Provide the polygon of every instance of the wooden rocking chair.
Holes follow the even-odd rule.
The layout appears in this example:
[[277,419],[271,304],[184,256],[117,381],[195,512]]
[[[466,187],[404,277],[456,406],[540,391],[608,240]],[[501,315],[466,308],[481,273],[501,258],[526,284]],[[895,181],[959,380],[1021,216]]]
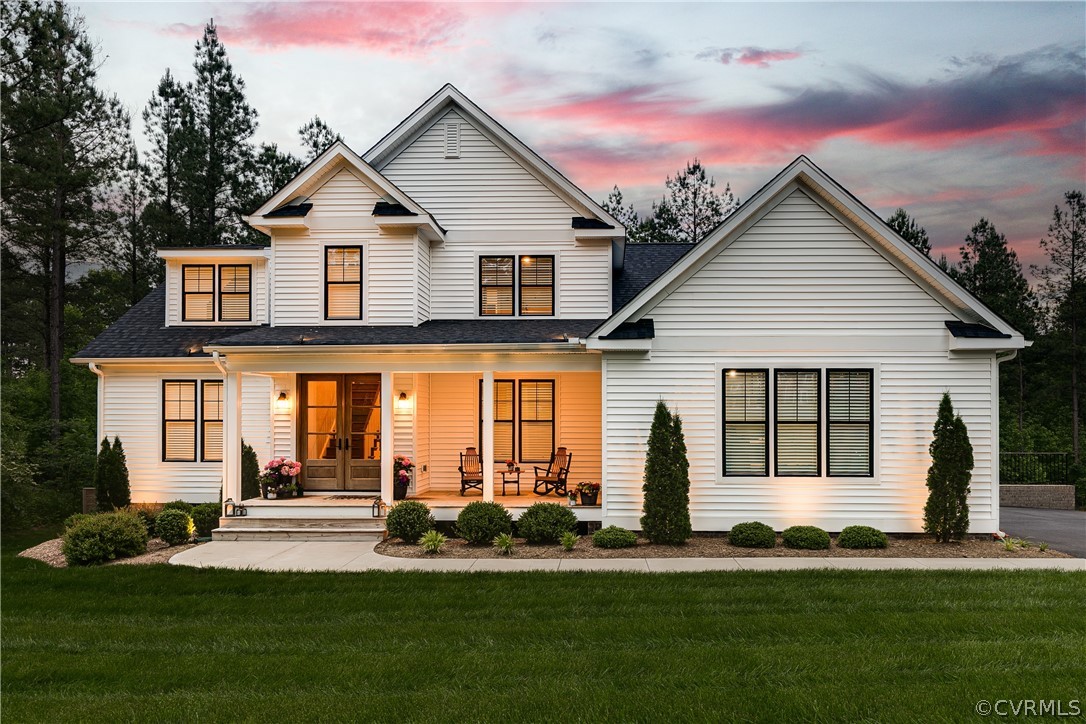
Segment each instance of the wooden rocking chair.
[[552,456],[547,468],[535,467],[535,483],[533,492],[538,495],[547,495],[553,492],[559,495],[567,495],[567,482],[572,456],[565,447],[559,447]]
[[461,476],[461,484],[460,495],[463,496],[468,489],[478,489],[482,494],[483,482],[482,462],[479,454],[475,447],[468,447],[465,452],[460,452],[460,465],[458,469]]

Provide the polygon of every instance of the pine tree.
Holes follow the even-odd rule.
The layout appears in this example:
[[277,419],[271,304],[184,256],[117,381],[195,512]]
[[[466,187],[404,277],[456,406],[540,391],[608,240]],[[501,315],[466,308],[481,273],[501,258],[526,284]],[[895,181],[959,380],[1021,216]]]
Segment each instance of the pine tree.
[[109,492],[109,501],[114,508],[124,508],[130,505],[131,501],[130,482],[125,452],[119,437],[115,437],[111,450],[110,478],[108,482]]
[[960,540],[967,534],[969,525],[968,501],[969,485],[974,464],[973,451],[965,424],[955,413],[948,393],[943,394],[934,428],[934,437],[929,449],[932,461],[927,478],[929,496],[924,509],[924,530],[933,535],[938,542],[945,543],[955,540]]
[[887,225],[922,253],[930,258],[932,249],[927,232],[908,214],[904,208],[898,208],[886,221]]
[[[250,212],[259,207],[281,188],[287,184],[303,167],[303,162],[291,154],[280,151],[276,144],[261,144],[255,158],[255,162],[249,168],[245,185],[243,206]],[[266,238],[258,233],[256,238]]]
[[605,201],[600,206],[627,229],[627,239],[632,243],[637,243],[639,239],[634,238],[630,235],[636,236],[641,221],[632,204],[626,205],[621,191],[616,184]]
[[314,160],[334,143],[342,140],[340,134],[334,132],[319,116],[315,116],[300,127],[298,131],[305,154],[304,163],[308,163]]
[[635,236],[638,243],[681,243],[679,223],[678,218],[667,199],[662,199],[659,203],[653,202],[650,214],[643,219],[636,228]]
[[115,200],[116,226],[113,236],[107,244],[104,256],[107,266],[122,275],[128,286],[127,301],[132,306],[145,296],[163,277],[164,265],[156,253],[155,245],[147,228],[145,211],[148,203],[146,188],[146,169],[140,166],[137,150],[133,146],[128,149],[127,160],[122,176],[119,193]]
[[722,193],[717,192],[715,179],[711,177],[696,157],[673,179],[669,176],[665,183],[669,193],[668,204],[677,222],[677,241],[688,243],[697,243],[711,230],[736,209],[739,204],[728,184]]
[[244,207],[244,186],[254,159],[250,140],[257,126],[257,114],[245,100],[243,80],[235,74],[212,19],[195,47],[195,82],[185,89],[193,110],[193,130],[179,162],[179,176],[189,218],[190,232],[197,245],[211,245],[236,241],[245,236],[239,217],[252,210]]
[[184,86],[176,81],[168,68],[143,112],[146,136],[151,145],[146,177],[150,200],[145,208],[144,225],[154,246],[176,246],[186,244],[190,241],[187,234],[186,215],[181,199],[181,169],[183,160],[192,154],[191,147],[195,125],[192,108]]
[[110,488],[111,470],[113,463],[113,451],[107,436],[102,439],[96,463],[94,477],[94,486],[96,490],[96,497],[97,507],[99,511],[107,512],[113,509],[110,496]]
[[3,82],[0,103],[0,188],[6,247],[19,267],[37,280],[44,362],[49,374],[51,440],[61,437],[61,369],[66,352],[65,306],[68,288],[67,267],[69,258],[84,257],[113,221],[104,196],[120,170],[128,137],[129,120],[118,98],[105,95],[96,86],[98,64],[82,18],[63,3],[20,2],[0,5],[4,34],[0,41],[0,73]]
[[681,420],[670,412],[666,404],[660,399],[656,407],[648,441],[643,488],[644,496],[644,513],[641,519],[642,532],[654,543],[678,545],[684,543],[691,535],[691,525],[689,515],[689,480],[685,441],[683,437]]

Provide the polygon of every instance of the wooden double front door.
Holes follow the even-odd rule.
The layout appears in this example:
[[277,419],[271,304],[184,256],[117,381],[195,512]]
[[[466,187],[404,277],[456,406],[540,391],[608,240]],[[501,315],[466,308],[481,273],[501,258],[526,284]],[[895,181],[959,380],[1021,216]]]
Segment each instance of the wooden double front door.
[[380,491],[381,405],[381,374],[339,375],[316,375],[301,375],[299,381],[299,436],[298,447],[303,453],[303,482],[306,490]]

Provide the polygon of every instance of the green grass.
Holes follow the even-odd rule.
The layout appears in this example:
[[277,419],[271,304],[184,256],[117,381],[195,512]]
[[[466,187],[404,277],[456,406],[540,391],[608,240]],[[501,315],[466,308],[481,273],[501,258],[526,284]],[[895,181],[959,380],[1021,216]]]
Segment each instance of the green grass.
[[5,545],[2,575],[2,692],[4,722],[36,721],[383,720],[387,721],[816,720],[942,721],[971,719],[978,699],[1083,699],[1086,676],[1086,575],[1051,572],[814,572],[654,575],[616,574],[282,574],[185,569],[164,566],[58,570],[11,557],[16,545]]

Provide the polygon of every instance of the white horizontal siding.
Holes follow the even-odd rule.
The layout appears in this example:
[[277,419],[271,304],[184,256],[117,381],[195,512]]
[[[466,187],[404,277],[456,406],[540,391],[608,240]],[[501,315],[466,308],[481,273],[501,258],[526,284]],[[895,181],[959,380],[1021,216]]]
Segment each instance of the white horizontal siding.
[[[272,444],[272,450],[269,458],[282,456],[297,459],[295,448],[295,416],[297,407],[298,393],[296,386],[296,376],[292,374],[277,374],[272,378],[272,397],[273,401],[271,434]],[[290,403],[284,410],[276,409],[274,400],[278,398],[279,392],[286,392]]]
[[272,409],[273,381],[268,377],[252,375],[242,375],[242,439],[254,449],[261,466],[273,457],[273,416]]
[[416,289],[417,293],[417,318],[419,323],[427,321],[431,318],[430,299],[430,289],[431,285],[430,272],[430,263],[431,253],[429,243],[415,236],[415,254],[417,269]]
[[803,334],[846,334],[861,329],[867,334],[897,334],[940,327],[951,313],[801,190],[796,190],[644,316],[653,318],[657,332],[705,336],[731,333],[803,330]]
[[[220,255],[213,258],[204,258],[168,259],[165,266],[166,304],[166,326],[185,324],[207,325],[207,322],[182,323],[182,286],[181,269],[182,265],[205,264],[217,265],[222,264],[248,264],[252,265],[251,278],[251,306],[252,318],[251,325],[267,324],[269,307],[268,292],[268,271],[264,257],[252,258],[234,258],[226,259]],[[222,326],[246,326],[245,323],[227,322]],[[216,290],[218,287],[218,280],[216,271]],[[216,299],[216,315],[218,303]]]
[[[449,110],[381,169],[383,174],[435,216],[443,227],[451,231],[488,229],[497,230],[528,228],[570,229],[571,217],[580,215],[526,168],[504,151],[455,110]],[[461,145],[459,158],[445,158],[444,143],[445,123],[460,122]]]
[[415,434],[416,440],[415,461],[416,465],[415,474],[415,485],[417,494],[428,491],[430,486],[431,436],[430,413],[431,397],[430,393],[431,385],[431,374],[415,374],[416,391],[415,398]]
[[[417,402],[414,379],[414,375],[409,373],[394,373],[392,387],[393,409],[393,454],[406,456],[414,461],[416,457],[415,426],[415,411]],[[401,392],[406,393],[408,398],[405,404],[398,401]]]
[[363,322],[338,320],[329,324],[410,325],[415,323],[416,288],[415,257],[416,237],[414,233],[383,233],[372,219],[373,205],[382,198],[349,170],[342,168],[309,196],[313,206],[307,218],[312,228],[305,232],[278,232],[273,236],[274,272],[274,324],[280,325],[324,324],[324,248],[328,246],[363,246]]
[[[947,390],[968,428],[976,457],[970,500],[972,530],[989,533],[998,518],[993,482],[993,400],[992,358],[988,355],[948,357],[944,321],[952,316],[923,290],[801,191],[795,191],[645,315],[655,321],[656,338],[649,358],[607,354],[604,363],[608,456],[605,473],[607,522],[637,526],[641,511],[645,449],[656,400],[663,399],[682,416],[690,463],[692,519],[697,530],[726,530],[739,521],[760,520],[780,529],[794,524],[814,524],[834,531],[851,524],[866,524],[897,532],[921,531],[932,429],[941,395]],[[724,479],[721,474],[718,368],[772,368],[860,366],[876,368],[875,476],[871,479],[797,478]],[[899,346],[886,337],[908,337]]]

